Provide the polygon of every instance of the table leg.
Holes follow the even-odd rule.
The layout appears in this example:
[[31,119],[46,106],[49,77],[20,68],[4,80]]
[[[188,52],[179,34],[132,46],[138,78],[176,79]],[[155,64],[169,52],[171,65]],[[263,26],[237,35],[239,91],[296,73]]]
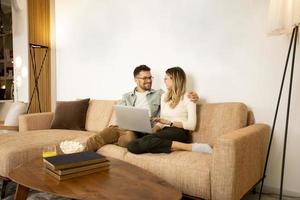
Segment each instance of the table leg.
[[14,199],[17,200],[26,200],[28,195],[29,190],[30,189],[22,185],[18,184],[17,187]]

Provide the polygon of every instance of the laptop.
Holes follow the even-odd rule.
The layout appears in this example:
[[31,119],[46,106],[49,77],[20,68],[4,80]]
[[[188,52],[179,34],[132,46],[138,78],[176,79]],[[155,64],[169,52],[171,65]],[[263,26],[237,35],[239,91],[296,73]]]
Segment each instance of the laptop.
[[117,124],[120,128],[126,129],[139,132],[148,133],[152,133],[151,120],[150,122],[149,111],[148,109],[132,107],[128,106],[115,105],[114,108],[116,116],[116,120]]

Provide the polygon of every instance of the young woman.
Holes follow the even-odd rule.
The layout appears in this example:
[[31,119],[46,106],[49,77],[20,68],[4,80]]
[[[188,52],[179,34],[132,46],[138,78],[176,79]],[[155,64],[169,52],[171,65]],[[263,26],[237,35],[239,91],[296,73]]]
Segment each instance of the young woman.
[[153,120],[156,124],[153,129],[157,133],[150,134],[138,139],[131,141],[128,145],[128,150],[133,153],[139,154],[144,153],[170,153],[171,151],[180,150],[193,151],[198,152],[211,153],[212,151],[211,147],[207,144],[196,143],[188,144],[188,136],[189,132],[194,130],[196,125],[196,104],[189,100],[186,93],[186,76],[184,71],[179,67],[175,67],[167,69],[165,77],[165,83],[167,90],[167,92],[161,96],[161,111],[160,118],[154,118]]

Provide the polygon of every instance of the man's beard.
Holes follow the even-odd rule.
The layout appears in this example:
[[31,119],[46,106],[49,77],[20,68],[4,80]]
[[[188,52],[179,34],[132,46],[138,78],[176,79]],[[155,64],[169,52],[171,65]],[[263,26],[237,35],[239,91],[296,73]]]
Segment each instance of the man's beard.
[[150,83],[146,84],[143,84],[141,88],[144,90],[151,90],[151,88],[152,84]]

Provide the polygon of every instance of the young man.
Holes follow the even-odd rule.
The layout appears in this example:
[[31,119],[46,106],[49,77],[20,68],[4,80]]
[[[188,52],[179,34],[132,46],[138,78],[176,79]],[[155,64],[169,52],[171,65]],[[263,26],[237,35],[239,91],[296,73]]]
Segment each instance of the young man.
[[[160,109],[161,95],[165,92],[161,89],[157,90],[151,89],[152,85],[152,80],[151,69],[145,65],[141,65],[136,67],[133,73],[136,86],[133,91],[124,94],[120,103],[120,105],[137,107],[141,108],[145,108],[149,110],[149,115],[152,119],[152,117],[159,117]],[[102,146],[106,144],[113,143],[117,142],[119,146],[127,147],[128,143],[134,139],[143,135],[129,130],[119,129],[113,121],[110,126],[102,131],[98,134],[92,137],[87,141],[86,148],[89,150],[98,150]],[[196,102],[199,100],[198,95],[194,92],[190,92],[188,95],[191,101]]]

